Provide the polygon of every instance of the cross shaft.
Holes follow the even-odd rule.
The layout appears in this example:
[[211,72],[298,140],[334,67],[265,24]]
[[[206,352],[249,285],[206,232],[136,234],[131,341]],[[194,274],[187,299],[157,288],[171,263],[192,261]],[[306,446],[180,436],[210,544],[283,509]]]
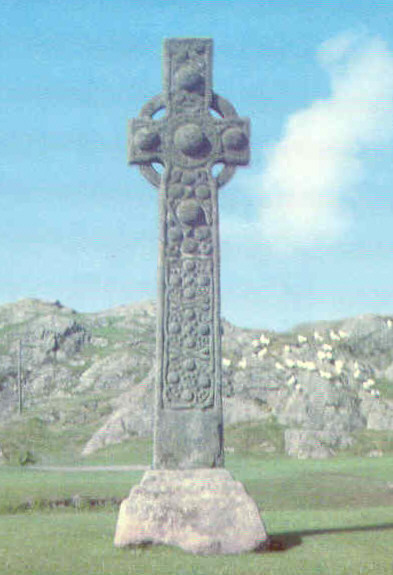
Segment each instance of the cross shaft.
[[[130,122],[128,153],[129,163],[139,165],[143,174],[160,190],[160,230],[158,276],[157,365],[154,456],[154,468],[216,467],[223,464],[222,409],[221,402],[221,339],[220,316],[218,205],[218,188],[231,178],[237,165],[246,165],[249,159],[249,120],[239,118],[231,105],[212,91],[212,41],[208,39],[170,39],[164,43],[164,92],[144,106],[139,117]],[[223,164],[223,169],[216,178],[211,170],[215,164]],[[156,161],[165,167],[162,176],[154,168]],[[163,118],[154,119],[155,114],[165,107],[166,114]],[[214,110],[219,117],[214,117],[209,110]]]

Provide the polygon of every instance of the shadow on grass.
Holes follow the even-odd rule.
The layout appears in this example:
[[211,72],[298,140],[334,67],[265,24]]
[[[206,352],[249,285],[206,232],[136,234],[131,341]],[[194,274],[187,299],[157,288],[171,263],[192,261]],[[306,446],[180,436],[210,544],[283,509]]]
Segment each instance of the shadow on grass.
[[386,523],[386,524],[363,526],[358,526],[338,528],[307,530],[296,532],[280,533],[271,535],[269,538],[269,543],[268,548],[264,551],[273,552],[286,551],[301,544],[303,537],[328,534],[361,532],[393,530],[393,523]]

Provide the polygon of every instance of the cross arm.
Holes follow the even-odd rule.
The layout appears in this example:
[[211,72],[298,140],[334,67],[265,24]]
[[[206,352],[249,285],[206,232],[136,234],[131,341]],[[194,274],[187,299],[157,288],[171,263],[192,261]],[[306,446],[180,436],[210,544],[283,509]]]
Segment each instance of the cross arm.
[[163,163],[164,135],[164,125],[162,120],[154,120],[150,118],[140,117],[129,121],[128,132],[128,163],[142,166],[151,164],[155,162]]
[[224,118],[215,120],[215,129],[219,140],[219,144],[214,155],[214,163],[223,163],[227,165],[238,166],[249,164],[250,154],[250,148],[249,144],[250,138],[250,123],[248,118],[231,117],[227,119]]

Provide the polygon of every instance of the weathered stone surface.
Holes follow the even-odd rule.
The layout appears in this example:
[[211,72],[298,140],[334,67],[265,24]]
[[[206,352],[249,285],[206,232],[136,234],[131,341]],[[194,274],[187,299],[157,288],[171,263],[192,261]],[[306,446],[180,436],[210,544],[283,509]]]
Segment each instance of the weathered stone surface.
[[[25,301],[0,306],[0,348],[0,421],[5,424],[17,408],[17,355],[22,319],[23,328],[30,337],[24,336],[23,371],[25,375],[24,402],[26,409],[35,406],[44,423],[61,424],[66,430],[77,421],[96,426],[86,452],[138,436],[151,434],[154,402],[154,377],[145,379],[152,365],[154,355],[155,306],[153,302],[140,302],[82,316],[69,308],[36,300]],[[390,347],[385,346],[385,340],[393,327],[393,316],[361,316],[333,324],[327,323],[306,326],[286,333],[238,328],[223,320],[223,407],[225,427],[244,421],[260,421],[269,416],[292,428],[329,430],[352,434],[362,429],[393,430],[393,402],[389,399],[393,385],[393,370]],[[117,330],[116,338],[103,348],[100,343],[103,338],[107,341],[105,331],[112,326]],[[374,355],[365,360],[364,351],[368,337],[373,339]],[[78,338],[84,331],[87,335],[83,349],[67,342]],[[53,333],[65,335],[57,338],[59,347],[55,359],[53,350]],[[75,321],[85,329],[75,333],[70,328]],[[376,384],[367,390],[362,385],[371,378]],[[331,330],[343,334],[339,340],[331,339]],[[308,342],[300,344],[298,334],[308,336]],[[316,369],[310,372],[306,367],[308,362],[314,362]],[[337,444],[332,437],[331,452],[338,452]],[[322,371],[331,374],[329,381],[321,376]],[[331,345],[331,352],[326,351],[325,344]],[[319,357],[320,352],[327,355],[324,359]],[[339,361],[343,369],[337,369]]]
[[[96,431],[83,449],[83,455],[88,455],[108,445],[120,443],[138,436],[148,436],[153,434],[153,414],[155,370],[152,370],[141,383],[132,387],[132,391],[121,394],[114,404],[115,409],[103,426]],[[223,397],[223,406],[224,421],[226,426],[248,421],[263,420],[268,418],[272,414],[254,401],[236,397]],[[185,460],[192,459],[192,452],[187,452]]]
[[331,430],[301,429],[288,429],[285,433],[285,449],[287,454],[298,459],[306,459],[310,458],[319,459],[324,459],[333,455],[339,450],[352,444],[352,439],[349,434],[342,431],[336,432]]
[[[160,189],[160,243],[158,269],[157,364],[157,386],[155,415],[154,468],[183,468],[216,467],[223,465],[223,441],[221,365],[221,340],[219,275],[220,265],[218,227],[218,188],[229,180],[237,166],[247,164],[249,156],[249,120],[240,119],[231,105],[212,91],[212,40],[196,38],[178,38],[164,41],[164,92],[144,106],[139,116],[130,122],[128,163],[139,165],[144,176]],[[213,175],[212,168],[217,162],[225,167],[218,176]],[[166,168],[161,176],[153,167],[157,161]],[[165,107],[166,115],[156,120],[154,115]],[[212,110],[220,117],[211,115]]]
[[118,351],[114,351],[111,355],[95,361],[93,365],[84,371],[79,380],[79,386],[81,390],[90,389],[108,389],[117,387],[120,390],[129,389],[136,379],[140,378],[140,374],[146,373],[151,366],[151,359],[146,355],[138,355],[131,353],[129,349],[121,349]]
[[[359,351],[356,345],[357,333],[363,333],[362,338],[372,337],[377,343],[376,333],[370,331],[371,327],[382,325],[381,329],[393,331],[393,319],[386,317],[374,318],[371,323],[368,315],[334,324],[327,323],[312,325],[283,334],[258,330],[246,330],[238,328],[224,321],[223,350],[223,407],[225,427],[245,421],[261,421],[272,416],[285,427],[305,429],[306,433],[299,438],[296,449],[289,440],[286,444],[287,451],[297,458],[299,452],[310,457],[338,453],[341,448],[336,439],[337,433],[347,437],[362,429],[393,430],[393,403],[384,397],[384,391],[379,395],[378,377],[386,378],[393,383],[393,372],[378,371],[374,365],[391,365],[388,352],[384,346],[375,350],[383,357],[373,356],[373,363],[364,360],[363,351],[366,341],[362,339],[362,347]],[[129,438],[139,431],[135,427],[137,420],[135,415],[141,409],[136,405],[132,405],[128,413],[122,400],[122,410],[112,415],[110,433],[108,426],[97,432],[106,445],[114,430],[113,423],[117,416],[118,436],[127,437],[124,433],[124,428],[129,429]],[[369,380],[376,383],[366,390],[364,385]],[[308,338],[306,343],[299,343],[298,335]],[[312,429],[327,432],[321,435],[313,433]],[[314,443],[310,446],[310,435]]]
[[121,505],[115,537],[115,545],[120,547],[130,545],[151,544],[163,544],[179,546],[186,551],[197,554],[234,554],[249,551],[267,546],[267,535],[256,505],[246,492],[240,482],[234,480],[227,470],[221,469],[194,469],[181,471],[177,470],[156,470],[146,472],[140,484],[132,489],[129,496]]
[[153,391],[155,376],[155,372],[151,371],[147,377],[140,384],[133,386],[132,391],[121,394],[120,398],[116,401],[117,407],[105,423],[91,438],[82,451],[83,455],[88,455],[108,445],[120,443],[137,436],[148,436],[152,434],[153,428]]
[[383,430],[393,430],[393,401],[389,400],[381,401],[374,401],[371,399],[367,399],[362,401],[362,408],[367,418],[367,429],[380,431]]

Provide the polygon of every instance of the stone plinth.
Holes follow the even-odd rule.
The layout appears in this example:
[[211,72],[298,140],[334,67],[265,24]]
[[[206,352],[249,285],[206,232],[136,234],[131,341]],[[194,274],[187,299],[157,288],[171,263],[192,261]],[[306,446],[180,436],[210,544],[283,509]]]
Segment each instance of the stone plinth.
[[267,534],[255,503],[246,492],[242,484],[232,478],[229,472],[224,469],[195,469],[191,470],[154,470],[146,472],[140,484],[132,489],[128,498],[122,502],[119,514],[114,543],[119,547],[147,544],[163,544],[177,546],[188,552],[205,555],[216,554],[235,554],[262,548],[267,545]]

